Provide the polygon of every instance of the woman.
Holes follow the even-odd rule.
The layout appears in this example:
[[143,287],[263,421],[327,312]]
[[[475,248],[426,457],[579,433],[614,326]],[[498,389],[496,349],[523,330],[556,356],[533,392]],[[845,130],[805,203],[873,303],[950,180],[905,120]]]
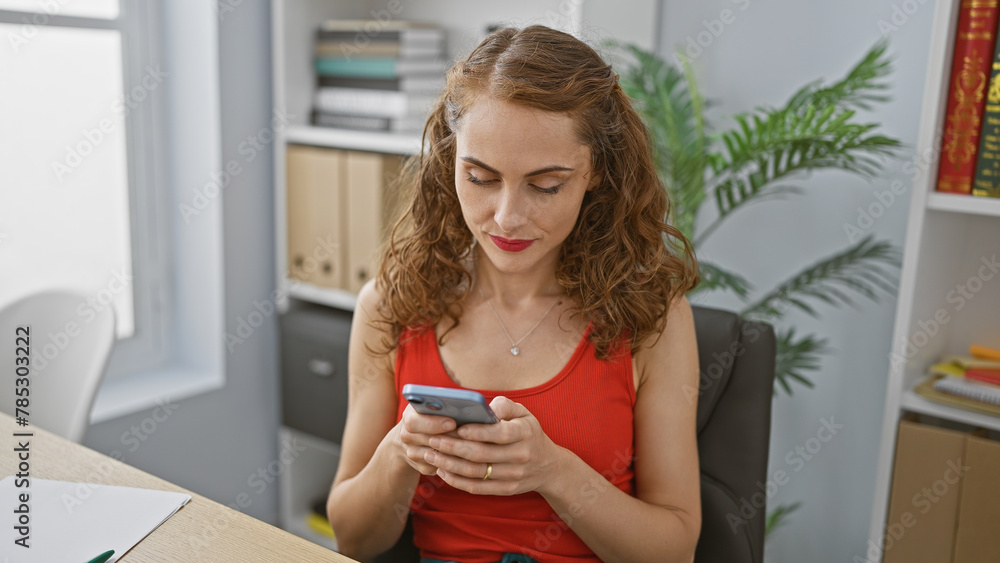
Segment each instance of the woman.
[[[595,51],[572,36],[542,26],[498,29],[448,72],[447,85],[426,126],[424,155],[409,162],[412,201],[382,253],[379,275],[359,295],[350,339],[350,401],[339,466],[328,500],[328,514],[343,554],[364,560],[395,544],[411,511],[417,545],[425,562],[568,561],[691,562],[701,523],[695,424],[696,404],[683,390],[697,388],[698,363],[691,311],[684,294],[699,282],[691,246],[677,230],[663,222],[669,206],[652,162],[648,134],[612,72]],[[406,382],[482,391],[501,423],[458,428],[450,418],[417,414],[399,395]]]

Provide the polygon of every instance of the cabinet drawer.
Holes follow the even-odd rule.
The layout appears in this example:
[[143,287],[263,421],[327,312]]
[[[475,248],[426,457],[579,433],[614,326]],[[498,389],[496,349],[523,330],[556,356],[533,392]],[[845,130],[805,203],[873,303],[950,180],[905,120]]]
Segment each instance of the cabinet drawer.
[[339,444],[341,440],[346,418],[348,399],[348,348],[351,313],[322,307],[291,311],[281,316],[281,399],[283,424]]

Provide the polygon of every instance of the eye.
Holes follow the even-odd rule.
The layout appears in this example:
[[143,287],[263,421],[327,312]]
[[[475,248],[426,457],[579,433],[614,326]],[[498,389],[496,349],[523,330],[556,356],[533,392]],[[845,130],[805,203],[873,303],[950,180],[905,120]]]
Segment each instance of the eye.
[[496,180],[481,180],[470,174],[467,179],[470,183],[481,186],[488,185]]
[[559,192],[564,184],[560,184],[549,188],[543,188],[536,186],[530,186],[534,189],[540,193],[548,195],[553,195]]

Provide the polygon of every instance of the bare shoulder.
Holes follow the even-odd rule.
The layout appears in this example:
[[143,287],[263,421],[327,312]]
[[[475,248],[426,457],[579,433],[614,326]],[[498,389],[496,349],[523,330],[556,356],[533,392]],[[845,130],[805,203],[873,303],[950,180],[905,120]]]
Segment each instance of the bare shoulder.
[[383,438],[396,422],[397,403],[394,378],[394,353],[386,354],[381,352],[389,325],[372,321],[383,319],[378,309],[381,295],[374,281],[370,281],[360,290],[352,321],[348,357],[348,411],[341,448],[340,462],[335,480],[336,484],[359,473],[367,463]]
[[361,314],[367,322],[374,319],[377,314],[379,304],[382,299],[382,290],[377,286],[376,279],[369,279],[362,287],[358,295],[355,311],[355,315]]
[[[380,304],[382,300],[382,291],[378,286],[375,279],[371,279],[363,285],[359,293],[352,321],[350,351],[352,362],[356,367],[360,363],[354,360],[363,360],[364,370],[370,377],[373,366],[383,372],[383,376],[388,375],[391,381],[392,369],[395,359],[395,351],[382,355],[374,352],[384,347],[390,324],[383,322],[385,318],[380,310]],[[351,376],[356,379],[357,375],[363,375],[355,369],[351,369]]]
[[692,308],[685,295],[680,295],[672,301],[666,314],[667,319],[662,332],[650,336],[643,342],[635,353],[635,364],[639,371],[638,378],[640,387],[646,384],[651,377],[659,377],[668,378],[678,383],[689,383],[689,379],[697,380],[698,363],[697,346]]
[[699,364],[692,309],[686,298],[681,295],[670,304],[664,328],[660,334],[651,336],[635,354],[641,382],[636,392],[636,403],[634,408],[636,487],[637,497],[646,502],[671,509],[684,523],[693,544],[699,534],[701,518],[698,454],[696,428],[697,394]]

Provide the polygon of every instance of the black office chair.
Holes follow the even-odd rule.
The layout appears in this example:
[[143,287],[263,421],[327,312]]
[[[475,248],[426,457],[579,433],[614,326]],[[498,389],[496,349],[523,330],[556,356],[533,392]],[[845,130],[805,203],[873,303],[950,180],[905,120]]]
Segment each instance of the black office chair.
[[[772,399],[776,356],[776,340],[772,327],[764,323],[745,321],[732,312],[698,306],[692,306],[699,352],[700,372],[697,426],[701,484],[702,528],[694,559],[698,563],[761,563],[763,559],[764,535],[766,519],[766,492],[757,483],[766,484]],[[374,559],[375,563],[416,563],[420,559],[412,540],[410,522],[396,546]]]
[[757,483],[767,483],[767,471],[771,414],[776,356],[776,341],[773,329],[769,324],[746,321],[731,312],[694,305],[693,310],[699,353],[700,393],[697,411],[697,428],[701,483],[702,527],[695,558],[697,563],[761,563],[763,559],[764,537],[766,518],[766,491],[759,488]]

